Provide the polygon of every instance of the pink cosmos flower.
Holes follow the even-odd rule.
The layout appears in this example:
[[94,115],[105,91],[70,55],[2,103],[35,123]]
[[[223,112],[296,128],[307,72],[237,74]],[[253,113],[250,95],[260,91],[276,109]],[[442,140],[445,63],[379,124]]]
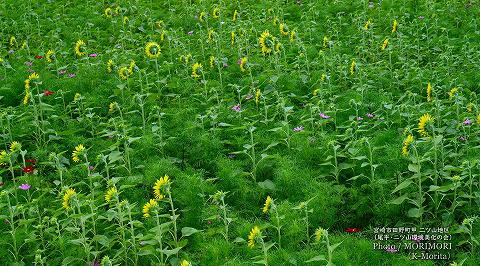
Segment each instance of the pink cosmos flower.
[[464,125],[468,125],[467,126],[472,124],[472,121],[468,118],[464,120],[463,123]]
[[23,190],[27,190],[31,188],[31,185],[27,184],[23,184],[18,187]]
[[241,107],[240,104],[236,104],[238,105],[233,106],[231,109],[237,112],[240,112],[241,111]]
[[91,53],[93,54],[89,54],[89,57],[97,57],[97,54],[95,53]]
[[293,131],[296,132],[300,132],[304,130],[304,127],[303,126],[300,126],[293,128]]
[[324,119],[327,119],[331,117],[323,113],[320,113],[319,116]]

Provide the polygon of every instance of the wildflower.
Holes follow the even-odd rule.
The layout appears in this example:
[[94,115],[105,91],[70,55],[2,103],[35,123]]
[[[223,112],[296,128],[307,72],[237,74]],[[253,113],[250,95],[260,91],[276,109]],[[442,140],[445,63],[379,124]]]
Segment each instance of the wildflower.
[[375,115],[371,113],[367,113],[366,115],[368,118],[372,118],[376,116]]
[[458,91],[458,89],[459,88],[456,87],[452,88],[449,92],[449,98],[452,99],[454,98]]
[[202,11],[199,16],[199,21],[204,22],[204,17],[205,19],[206,13],[203,11]]
[[117,102],[111,102],[109,105],[109,113],[113,113],[117,107]]
[[[256,92],[255,97],[255,101],[257,105],[258,105],[261,94],[261,90],[259,89],[257,89]],[[479,116],[480,118],[480,113]]]
[[25,82],[25,95],[23,100],[23,104],[26,105],[28,102],[30,98],[30,79],[26,79]]
[[29,75],[28,79],[30,80],[34,80],[39,79],[40,75],[35,72],[33,72],[33,73]]
[[350,73],[352,76],[355,72],[356,67],[356,63],[354,59],[353,59],[350,66]]
[[261,50],[264,56],[271,53],[274,47],[275,39],[269,32],[268,30],[265,30],[261,35],[259,39],[259,42]]
[[48,63],[49,61],[49,63],[53,62],[55,53],[53,52],[55,51],[49,50],[48,50],[45,56]]
[[240,104],[238,104],[236,105],[231,108],[233,111],[240,112],[241,111],[241,107]]
[[262,208],[263,213],[267,213],[268,212],[271,205],[273,201],[273,199],[269,196],[267,196],[263,209]]
[[424,137],[428,137],[428,132],[426,131],[426,127],[427,123],[432,122],[433,122],[434,119],[432,118],[430,114],[426,113],[419,118],[418,129],[419,134]]
[[19,186],[19,189],[26,190],[30,189],[31,187],[31,185],[27,184],[23,184]]
[[300,132],[304,130],[304,127],[303,126],[300,126],[293,128],[293,131],[296,132]]
[[73,101],[76,102],[78,102],[81,98],[82,97],[80,93],[76,93],[74,96],[74,97]]
[[273,19],[273,21],[272,21],[274,26],[276,26],[278,24],[279,20],[279,19],[276,15]]
[[249,94],[244,97],[246,98],[244,99],[249,100],[253,98],[253,95],[251,94]]
[[328,44],[328,37],[326,36],[324,36],[323,41],[323,45],[324,49],[326,49]]
[[208,32],[208,42],[212,42],[213,41],[213,37],[214,33],[215,33],[213,29],[209,29]]
[[181,265],[179,266],[190,266],[191,264],[186,260],[182,260]]
[[279,28],[280,33],[285,36],[288,36],[289,34],[288,28],[286,24],[282,23],[280,23]]
[[119,76],[120,79],[123,80],[127,80],[129,76],[129,72],[127,67],[125,66],[124,66],[120,68],[118,72]]
[[396,19],[393,21],[392,32],[393,33],[395,33],[397,31],[398,23]]
[[348,233],[354,233],[359,232],[362,230],[359,228],[346,228],[344,231]]
[[64,209],[69,210],[71,208],[70,203],[71,198],[76,194],[75,190],[71,188],[70,188],[68,189],[67,189],[63,197],[63,201],[62,205]]
[[479,113],[476,118],[477,125],[478,123],[480,126],[480,113]]
[[253,248],[255,246],[255,242],[258,237],[261,237],[261,232],[259,227],[258,226],[254,226],[256,227],[252,228],[248,236],[248,246],[249,248]]
[[242,57],[240,60],[240,64],[239,64],[241,72],[245,72],[246,71],[245,67],[246,65],[248,60],[247,57]]
[[123,24],[127,24],[129,22],[129,18],[126,16],[124,16],[123,19]]
[[276,42],[275,45],[275,52],[279,52],[281,47],[281,43],[280,42]]
[[468,118],[467,118],[463,121],[463,125],[464,125],[468,126],[472,124],[472,121]]
[[231,35],[231,45],[233,46],[235,42],[235,33],[233,30],[230,35]]
[[3,150],[4,151],[0,151],[0,166],[5,165],[5,161],[8,155],[7,151]]
[[105,17],[110,18],[112,18],[113,12],[111,8],[109,7],[107,7],[104,11],[104,13]]
[[128,71],[129,75],[133,74],[133,72],[136,66],[136,64],[134,60],[131,60],[129,64],[129,66]]
[[79,57],[86,55],[86,52],[83,51],[85,44],[86,43],[82,40],[78,40],[75,45],[74,52],[75,50],[75,55],[77,55]]
[[471,113],[473,109],[474,105],[473,103],[469,103],[468,105],[467,103],[467,112]]
[[322,80],[320,81],[325,81],[327,77],[328,76],[324,73],[322,74],[320,79]]
[[150,200],[150,201],[146,203],[143,207],[142,211],[143,213],[143,217],[145,218],[149,218],[150,216],[150,209],[155,207],[157,206],[157,202],[155,200],[151,199]]
[[161,49],[157,42],[148,42],[145,47],[145,52],[146,56],[150,59],[153,59],[158,58],[161,52]]
[[236,9],[233,14],[232,21],[236,22],[235,21],[237,20],[238,12]]
[[66,70],[62,69],[63,70],[59,70],[58,73],[60,75],[64,75],[66,72]]
[[418,19],[422,20],[426,17],[423,16],[418,16]]
[[110,73],[114,70],[112,69],[114,65],[114,63],[112,59],[109,59],[107,63],[107,72]]
[[157,180],[154,185],[153,189],[156,200],[162,200],[164,197],[161,190],[162,188],[170,184],[169,176],[165,175],[165,176]]
[[28,61],[24,63],[26,64],[25,65],[30,67],[34,64],[32,63],[34,62]]
[[67,75],[71,78],[77,77],[76,76],[76,74],[74,73],[70,73]]
[[365,23],[364,28],[364,30],[368,30],[371,25],[371,20],[370,19]]
[[458,140],[463,142],[467,140],[467,137],[465,136],[460,136],[459,135]]
[[430,102],[432,101],[432,87],[430,81],[427,85],[427,91],[426,89],[427,95],[427,101]]
[[387,37],[383,42],[381,48],[382,51],[386,49],[388,45],[389,40],[388,39]]
[[113,265],[111,261],[108,256],[104,256],[101,261],[100,265],[103,266],[109,266]]
[[160,40],[163,42],[165,38],[166,31],[164,30],[163,29],[160,35]]
[[84,155],[85,150],[85,146],[84,148],[83,144],[78,144],[80,145],[77,145],[72,153],[72,158],[74,162],[80,162],[80,156]]
[[13,36],[11,36],[9,40],[9,44],[11,48],[17,45],[17,42],[15,37]]
[[312,91],[312,95],[315,96],[317,96],[319,91],[319,89],[316,89]]
[[26,167],[22,167],[22,172],[26,174],[30,174],[34,172],[35,169],[34,166],[24,166]]
[[105,195],[105,200],[108,204],[110,202],[115,195],[117,195],[117,191],[116,187],[110,187],[112,188],[108,189]]
[[93,54],[90,54],[87,56],[92,57],[96,57],[99,55],[95,53],[91,53]]
[[192,35],[193,33],[193,31],[191,31],[187,32],[188,35]]
[[317,230],[316,228],[315,235],[315,241],[318,242],[320,241],[323,235],[325,235],[325,229],[321,228],[320,226]]
[[355,118],[358,120],[356,121],[359,121],[364,120],[362,119],[364,118],[360,117]]
[[43,56],[39,55],[37,55],[36,54],[35,59],[43,59]]
[[43,95],[44,96],[49,96],[53,94],[54,94],[54,92],[47,89],[48,90],[44,90]]
[[458,182],[462,179],[459,175],[458,175],[453,176],[451,179],[453,180],[451,181]]
[[324,119],[327,119],[331,117],[323,113],[320,113],[319,116]]
[[215,64],[215,58],[212,54],[212,56],[210,56],[210,61],[209,59],[210,65],[211,66],[209,67],[214,68]]
[[192,66],[192,72],[191,76],[194,78],[198,78],[200,77],[199,72],[200,70],[201,72],[202,66],[200,63],[194,63]]
[[409,150],[408,149],[410,144],[413,143],[414,139],[413,135],[409,134],[405,140],[403,141],[402,154],[402,155],[407,156],[409,154]]
[[219,7],[215,7],[212,12],[212,17],[216,19],[219,18],[220,13],[220,9]]
[[15,141],[13,141],[10,145],[10,150],[11,152],[15,152],[20,151],[22,146],[21,145],[19,142]]

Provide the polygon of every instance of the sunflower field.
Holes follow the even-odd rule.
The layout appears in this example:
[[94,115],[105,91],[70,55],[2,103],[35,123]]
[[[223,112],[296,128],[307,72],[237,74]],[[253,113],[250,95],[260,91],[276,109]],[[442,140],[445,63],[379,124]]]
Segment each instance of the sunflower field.
[[356,266],[361,265],[433,265],[467,266],[480,265],[480,77],[479,0],[259,0],[228,1],[198,0],[1,0],[0,13],[0,265],[169,265],[173,266],[296,265]]

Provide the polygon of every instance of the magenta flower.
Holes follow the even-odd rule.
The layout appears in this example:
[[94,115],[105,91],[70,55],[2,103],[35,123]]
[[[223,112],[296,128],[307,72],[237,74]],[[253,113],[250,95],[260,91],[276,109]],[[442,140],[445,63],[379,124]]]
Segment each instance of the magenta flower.
[[361,117],[357,117],[357,121],[360,121],[364,119]]
[[327,119],[331,117],[323,113],[320,113],[319,116],[324,119]]
[[99,266],[102,264],[98,261],[95,260],[91,262],[90,265],[91,266]]
[[75,73],[71,73],[67,75],[71,78],[72,78],[76,76],[76,74]]
[[27,190],[31,188],[31,185],[27,184],[23,184],[18,187],[23,190]]
[[237,64],[240,65],[241,65],[242,61],[242,60],[240,57],[237,61]]
[[60,70],[57,72],[61,75],[64,75],[66,72],[66,70]]
[[369,118],[373,118],[375,115],[371,113],[367,113],[366,116]]
[[241,108],[239,104],[236,105],[231,108],[231,109],[237,112],[240,112],[241,110]]
[[464,125],[468,125],[467,126],[472,124],[472,121],[468,118],[464,120],[463,123]]
[[293,128],[293,131],[296,132],[300,132],[304,130],[304,127],[303,126],[300,126]]
[[27,66],[32,66],[33,64],[34,63],[30,61],[26,61],[25,64]]
[[97,54],[95,53],[91,54],[89,54],[89,57],[97,57]]
[[462,142],[467,140],[466,136],[461,136],[457,139],[460,141],[462,141]]
[[193,31],[190,31],[186,34],[191,35],[193,34]]

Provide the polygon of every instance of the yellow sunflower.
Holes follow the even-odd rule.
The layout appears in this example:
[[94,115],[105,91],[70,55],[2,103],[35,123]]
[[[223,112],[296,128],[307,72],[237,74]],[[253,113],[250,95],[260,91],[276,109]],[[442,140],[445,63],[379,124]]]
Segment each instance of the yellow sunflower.
[[159,57],[161,52],[161,49],[157,42],[148,42],[145,47],[145,52],[146,56],[150,59],[154,59]]
[[78,40],[75,45],[74,51],[76,56],[77,55],[79,57],[86,55],[86,52],[82,51],[84,50],[85,42],[82,40]]

